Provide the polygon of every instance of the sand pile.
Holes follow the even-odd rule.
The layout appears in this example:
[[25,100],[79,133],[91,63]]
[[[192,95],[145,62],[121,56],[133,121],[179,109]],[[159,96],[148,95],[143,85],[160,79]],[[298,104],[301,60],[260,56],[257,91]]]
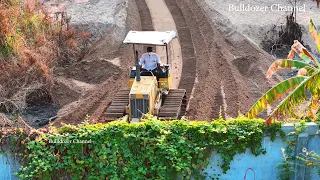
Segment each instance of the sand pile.
[[[312,0],[300,0],[295,2],[294,0],[258,0],[254,1],[248,0],[237,1],[231,0],[204,0],[203,7],[207,9],[210,9],[216,12],[216,16],[210,16],[214,23],[221,22],[221,17],[229,20],[228,23],[232,24],[237,31],[248,37],[251,41],[255,43],[261,48],[263,48],[263,41],[267,39],[274,39],[278,37],[278,31],[280,30],[280,26],[286,24],[286,16],[292,13],[290,7],[298,7],[295,15],[298,22],[302,27],[303,34],[302,39],[305,43],[304,45],[309,45],[311,50],[315,52],[316,48],[310,35],[308,29],[310,18],[312,18],[317,25],[320,25],[320,8],[317,8],[316,2]],[[242,7],[241,11],[236,11],[229,7],[240,7],[240,5],[246,6],[265,7],[267,9],[260,11],[245,11]],[[218,29],[222,28],[217,26]]]

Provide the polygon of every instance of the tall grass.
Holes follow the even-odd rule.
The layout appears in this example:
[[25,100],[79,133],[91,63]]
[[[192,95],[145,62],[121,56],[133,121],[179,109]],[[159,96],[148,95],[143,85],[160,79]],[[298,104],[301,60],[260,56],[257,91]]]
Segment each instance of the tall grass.
[[40,6],[38,6],[38,1],[25,1],[23,5],[20,0],[0,0],[0,59],[6,63],[8,63],[27,67],[34,66],[46,76],[49,74],[48,68],[49,64],[46,60],[46,56],[51,55],[46,53],[42,53],[40,49],[42,48],[54,49],[53,38],[53,30],[50,24],[50,18]]
[[19,100],[13,102],[20,101],[24,101],[26,93],[22,93],[24,90],[33,89],[30,85],[35,84],[41,84],[50,85],[52,77],[52,69],[62,57],[70,58],[67,53],[74,55],[77,50],[76,36],[74,30],[65,25],[66,20],[62,18],[57,18],[46,13],[46,10],[40,6],[37,0],[24,0],[22,4],[22,0],[0,0],[0,111],[1,105],[5,104],[13,99],[17,99],[15,94],[23,94],[23,97],[19,95]]

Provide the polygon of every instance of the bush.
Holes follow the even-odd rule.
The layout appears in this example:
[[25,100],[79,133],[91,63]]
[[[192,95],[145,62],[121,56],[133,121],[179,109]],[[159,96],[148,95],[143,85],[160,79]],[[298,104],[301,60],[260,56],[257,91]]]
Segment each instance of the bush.
[[25,163],[18,174],[21,179],[53,179],[60,177],[68,176],[74,179],[176,179],[186,178],[190,179],[191,175],[197,179],[203,178],[200,171],[208,164],[209,156],[213,150],[221,154],[223,161],[221,167],[225,173],[228,171],[231,162],[236,153],[244,153],[246,148],[250,148],[253,155],[258,155],[265,152],[261,144],[264,133],[271,136],[274,141],[277,132],[283,134],[280,123],[275,123],[270,126],[266,126],[264,120],[260,119],[250,120],[246,118],[239,118],[228,121],[218,120],[211,122],[167,121],[149,120],[139,123],[133,124],[129,124],[125,122],[114,122],[107,124],[100,124],[72,126],[68,125],[56,130],[52,130],[48,133],[43,133],[34,140],[26,141],[22,141],[26,148],[20,150]]

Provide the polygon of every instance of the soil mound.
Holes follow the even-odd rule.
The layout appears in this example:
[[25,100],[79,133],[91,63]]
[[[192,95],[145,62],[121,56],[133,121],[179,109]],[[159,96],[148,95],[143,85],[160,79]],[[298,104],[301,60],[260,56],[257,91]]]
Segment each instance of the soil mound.
[[82,61],[78,63],[73,64],[70,66],[57,70],[55,73],[61,76],[63,76],[67,78],[72,78],[76,80],[85,82],[91,84],[97,84],[101,83],[110,77],[114,75],[121,75],[121,71],[120,71],[119,67],[105,60],[95,60],[93,61]]
[[121,7],[126,11],[125,22],[125,26],[116,26],[104,37],[100,39],[85,57],[83,61],[62,69],[58,69],[56,74],[62,77],[79,81],[81,81],[81,85],[85,85],[87,90],[81,92],[76,90],[72,84],[67,84],[67,86],[75,92],[79,92],[81,93],[80,97],[76,100],[64,105],[57,114],[57,118],[54,122],[54,126],[59,126],[63,123],[78,124],[86,118],[89,114],[91,122],[97,122],[103,114],[105,109],[112,100],[117,91],[122,88],[126,88],[128,84],[128,67],[133,64],[132,46],[124,45],[120,44],[129,30],[141,30],[140,18],[135,1],[128,0]]

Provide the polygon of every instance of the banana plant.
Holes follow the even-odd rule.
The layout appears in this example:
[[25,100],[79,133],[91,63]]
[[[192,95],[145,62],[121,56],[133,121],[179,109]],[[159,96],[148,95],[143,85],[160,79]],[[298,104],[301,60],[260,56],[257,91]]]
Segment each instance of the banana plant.
[[[305,102],[310,101],[309,105],[305,108],[307,117],[314,119],[319,115],[320,99],[319,101],[320,91],[320,64],[307,50],[299,41],[295,40],[288,55],[287,59],[279,59],[272,63],[266,74],[266,78],[271,78],[273,74],[282,68],[299,69],[297,75],[297,76],[284,80],[272,88],[259,99],[250,109],[247,114],[248,118],[253,118],[261,112],[266,110],[276,103],[279,103],[272,110],[272,111],[268,116],[266,120],[266,124],[271,124],[273,119],[279,119],[280,117],[295,116],[295,112],[298,106]],[[320,33],[317,33],[317,29],[312,20],[310,20],[309,30],[316,45],[319,53],[320,53]],[[296,52],[302,60],[292,60]],[[307,97],[308,91],[311,96],[311,100]]]

